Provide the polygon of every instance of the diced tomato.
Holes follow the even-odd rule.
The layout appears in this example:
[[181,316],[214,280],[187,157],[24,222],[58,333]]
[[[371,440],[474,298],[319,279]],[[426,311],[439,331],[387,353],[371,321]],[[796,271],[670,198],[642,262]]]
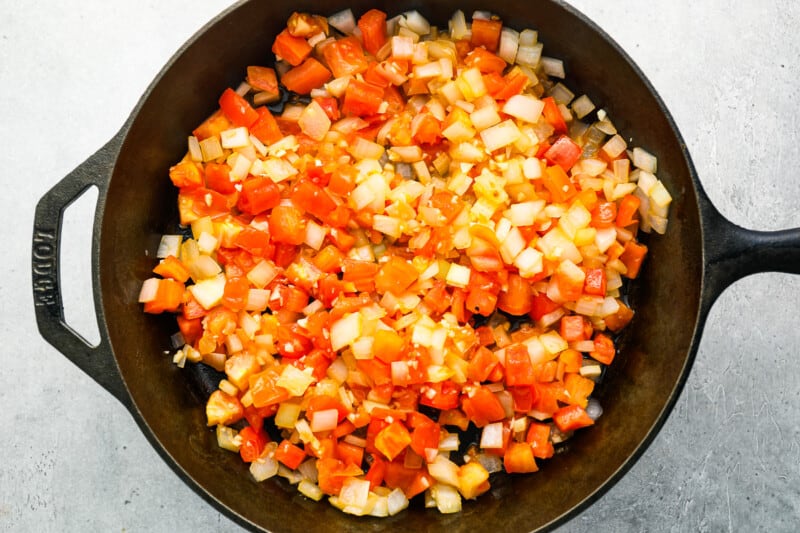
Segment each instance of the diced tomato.
[[232,128],[232,123],[231,122],[220,109],[214,113],[191,133],[199,140],[203,140],[207,138],[217,136],[223,131]]
[[490,316],[494,311],[497,305],[498,298],[497,295],[484,289],[477,288],[469,291],[466,302],[467,309],[476,314],[484,316]]
[[497,396],[484,386],[480,386],[475,388],[474,392],[468,393],[463,396],[461,402],[462,409],[477,427],[482,427],[489,423],[499,421],[505,419],[505,411]]
[[315,412],[336,409],[338,412],[338,418],[337,422],[341,423],[349,413],[348,409],[338,400],[330,396],[320,395],[310,397],[306,410],[306,418],[312,418]]
[[228,278],[225,284],[224,293],[222,302],[224,306],[234,311],[241,311],[245,306],[250,286],[246,278],[236,277],[234,278]]
[[368,60],[364,53],[360,43],[355,37],[350,36],[335,41],[325,46],[322,51],[325,62],[335,78],[347,76],[353,76],[366,71],[368,67]]
[[144,304],[144,312],[154,314],[159,314],[165,311],[172,312],[177,311],[181,305],[183,300],[183,295],[185,288],[183,283],[168,278],[159,280],[156,293],[155,299]]
[[257,91],[274,95],[275,100],[279,99],[279,90],[276,73],[274,69],[269,67],[255,66],[247,66],[247,83]]
[[442,410],[453,409],[459,406],[460,387],[451,381],[448,380],[443,382],[425,384],[421,390],[420,404]]
[[607,328],[614,332],[618,332],[624,328],[632,319],[634,314],[631,308],[617,298],[617,301],[619,307],[617,312],[603,318]]
[[183,189],[190,189],[203,186],[204,182],[203,173],[199,167],[193,161],[184,161],[170,168],[169,172],[169,176],[174,186]]
[[570,342],[582,340],[585,340],[585,325],[583,316],[579,315],[570,315],[562,317],[560,324],[560,333],[564,340]]
[[451,312],[459,323],[465,323],[469,321],[473,313],[466,308],[467,291],[457,288],[453,290],[451,301]]
[[174,256],[170,255],[161,261],[153,270],[153,272],[160,275],[165,278],[170,278],[181,283],[185,283],[189,277],[189,272],[184,263]]
[[377,113],[383,100],[384,92],[382,88],[363,82],[353,79],[349,83],[345,91],[344,102],[342,108],[342,113],[346,116],[359,116],[363,117],[375,114]]
[[387,41],[386,28],[386,22],[387,14],[377,9],[371,9],[362,15],[357,24],[358,27],[361,31],[364,47],[371,55],[376,55],[378,51]]
[[205,164],[205,174],[206,186],[211,189],[223,194],[229,194],[235,191],[234,184],[230,178],[230,166],[224,163],[220,164],[211,162]]
[[303,243],[305,239],[305,222],[301,211],[296,207],[289,205],[279,205],[273,208],[269,216],[269,222],[270,234],[273,240],[277,242],[294,245],[298,245]]
[[292,189],[291,195],[292,203],[301,209],[323,220],[326,218],[336,209],[337,205],[323,188],[309,180],[299,180]]
[[546,188],[550,193],[553,203],[564,203],[568,201],[577,194],[576,188],[563,168],[559,166],[549,166],[542,175],[542,182]]
[[481,73],[489,73],[493,72],[501,75],[507,66],[505,60],[485,48],[480,47],[476,47],[465,57],[465,64],[469,67],[477,68]]
[[535,384],[535,377],[533,368],[528,350],[526,346],[522,344],[509,346],[506,350],[505,379],[508,386],[529,386]]
[[438,120],[428,113],[421,113],[412,119],[411,128],[411,133],[414,139],[421,144],[433,144],[437,142],[441,139],[441,126]]
[[576,143],[567,135],[561,135],[544,154],[546,159],[552,164],[560,166],[564,171],[569,171],[580,158],[583,151],[581,147]]
[[627,270],[626,271],[625,276],[632,279],[637,277],[648,250],[646,246],[635,242],[632,240],[626,243],[623,251],[619,258],[625,265]]
[[502,27],[502,21],[494,19],[491,20],[474,18],[472,22],[471,44],[475,47],[483,46],[491,52],[496,51],[499,44]]
[[257,430],[250,426],[246,426],[238,434],[241,440],[240,449],[239,449],[242,460],[246,462],[251,462],[257,459],[261,454],[269,439],[265,432],[261,429]]
[[592,211],[592,220],[591,225],[594,227],[599,229],[608,228],[614,225],[617,217],[617,205],[613,202],[599,202]]
[[500,73],[492,71],[492,72],[483,73],[482,78],[488,92],[491,96],[496,98],[496,95],[502,93],[506,88],[506,82],[504,78]]
[[526,442],[530,444],[534,457],[545,459],[552,457],[554,453],[554,448],[550,439],[551,429],[550,425],[536,422],[531,422],[526,436]]
[[432,477],[425,469],[417,469],[412,481],[403,490],[407,498],[412,498],[424,492],[431,487],[435,483]]
[[556,133],[565,134],[567,133],[567,126],[559,108],[553,97],[547,97],[542,99],[545,105],[542,112],[545,119],[554,129]]
[[584,283],[584,293],[599,296],[605,296],[606,292],[607,282],[606,274],[604,268],[590,268],[586,270],[586,277]]
[[294,36],[289,33],[288,29],[284,29],[276,38],[272,47],[272,52],[281,58],[287,61],[290,65],[295,66],[300,65],[311,53],[313,49],[304,38]]
[[466,255],[469,257],[472,268],[480,272],[500,272],[505,270],[505,264],[497,246],[488,241],[477,236],[473,236],[469,247],[466,251]]
[[276,346],[281,356],[288,359],[295,359],[306,355],[312,350],[313,346],[312,342],[304,333],[303,329],[295,322],[290,324],[280,324],[277,329]]
[[296,67],[288,71],[281,77],[281,81],[285,87],[289,90],[299,94],[309,94],[312,89],[318,88],[331,79],[332,75],[330,71],[321,63],[312,57],[309,57]]
[[283,137],[282,133],[276,119],[266,107],[255,108],[259,118],[250,126],[250,133],[256,137],[263,143],[268,145],[276,142]]
[[539,471],[535,461],[531,445],[526,442],[514,442],[510,444],[503,457],[504,469],[509,473],[529,473]]
[[380,431],[375,438],[375,448],[391,461],[401,453],[412,442],[412,438],[406,427],[400,421],[394,421]]
[[253,402],[256,407],[263,407],[279,403],[290,398],[289,392],[276,384],[281,372],[275,368],[269,368],[259,373],[251,376],[249,380],[250,385],[249,388]]
[[240,248],[249,252],[253,255],[258,257],[266,255],[270,248],[269,241],[269,235],[262,231],[251,227],[247,227],[238,233],[234,240],[234,244]]
[[[376,387],[385,386],[389,387],[392,383],[390,366],[379,359],[373,358],[374,359],[359,360],[355,363],[360,371],[367,375],[373,384],[373,390]],[[387,391],[389,395],[391,395],[392,389],[388,387]]]
[[248,127],[255,123],[259,118],[258,114],[245,99],[230,88],[228,88],[223,93],[219,100],[219,104],[222,111],[225,115],[234,125]]
[[567,395],[567,402],[571,405],[577,405],[585,408],[587,404],[589,395],[592,393],[595,383],[590,379],[584,377],[576,373],[568,373],[564,380],[564,384]]
[[536,393],[533,403],[533,409],[551,416],[559,407],[558,401],[559,397],[563,395],[563,385],[558,383],[536,383],[534,386]]
[[591,357],[600,362],[608,365],[612,362],[616,354],[616,350],[612,339],[603,333],[599,333],[595,335],[594,342],[594,350],[590,354]]
[[476,350],[469,364],[468,371],[468,375],[469,379],[479,382],[483,382],[487,381],[494,371],[500,365],[497,355],[492,351],[482,346]]
[[180,315],[176,317],[181,334],[185,342],[191,345],[202,336],[203,328],[201,318],[187,319]]
[[300,12],[294,12],[289,18],[287,22],[287,29],[292,36],[307,38],[321,33],[328,34],[329,30],[328,21],[324,16]]
[[632,194],[630,194],[623,197],[619,204],[617,211],[616,225],[620,227],[626,227],[631,225],[636,222],[636,217],[641,202],[639,198]]
[[556,270],[551,277],[551,283],[554,283],[563,301],[573,301],[578,299],[581,295],[584,287],[585,275],[582,271],[578,270],[576,275],[568,269],[564,268],[562,263]]
[[400,296],[418,278],[419,274],[412,264],[406,260],[396,256],[391,256],[388,261],[382,264],[375,278],[375,289],[380,295],[389,292]]
[[252,215],[257,215],[275,207],[280,203],[280,189],[276,183],[271,179],[267,177],[251,177],[243,182],[240,196],[236,206],[243,212]]
[[204,317],[208,312],[199,304],[190,291],[185,291],[183,298],[183,318],[187,320],[192,320]]
[[347,464],[355,465],[360,467],[363,461],[365,451],[363,447],[344,441],[339,441],[336,447],[336,457]]
[[411,435],[411,439],[410,447],[419,455],[425,457],[427,449],[438,449],[439,445],[441,429],[439,425],[430,419],[419,413],[413,413],[414,417],[411,424],[413,428]]
[[391,85],[391,81],[378,70],[380,64],[376,61],[370,61],[367,70],[363,74],[363,81],[382,88],[385,88]]
[[371,454],[372,463],[369,469],[363,478],[370,482],[370,488],[371,490],[383,483],[384,478],[387,468],[387,462],[379,457],[375,454]]
[[285,438],[278,446],[275,452],[275,459],[294,471],[302,462],[306,456],[305,450],[293,444]]
[[580,428],[589,426],[594,423],[583,408],[577,405],[570,405],[560,409],[553,414],[553,420],[560,431],[565,432],[573,431]]
[[402,458],[395,461],[386,462],[386,470],[384,474],[384,482],[388,488],[400,488],[408,498],[409,490],[414,483],[420,470],[405,467]]
[[331,457],[327,457],[317,460],[318,484],[322,491],[331,495],[338,495],[346,478],[362,475],[364,473],[358,465],[348,464],[338,459]]
[[[182,197],[189,203],[191,211],[198,217],[208,216],[212,218],[218,218],[227,215],[229,211],[228,201],[227,197],[215,191],[201,187],[189,190],[182,190],[179,194],[179,205]],[[189,222],[196,220],[192,218]]]
[[242,419],[244,413],[244,409],[238,398],[230,395],[220,390],[215,390],[210,396],[206,405],[207,426],[213,426],[218,424],[227,425],[233,424]]
[[526,74],[518,67],[513,67],[504,77],[504,86],[499,91],[491,93],[494,98],[500,101],[508,100],[512,96],[519,94],[530,84],[530,80]]
[[521,316],[530,312],[532,308],[533,299],[531,287],[528,281],[517,274],[510,274],[508,277],[508,289],[500,292],[497,303],[497,307],[501,310],[515,316]]
[[404,348],[406,344],[405,340],[393,330],[381,330],[376,331],[374,336],[373,347],[373,351],[376,357],[386,363],[390,363],[400,359]]

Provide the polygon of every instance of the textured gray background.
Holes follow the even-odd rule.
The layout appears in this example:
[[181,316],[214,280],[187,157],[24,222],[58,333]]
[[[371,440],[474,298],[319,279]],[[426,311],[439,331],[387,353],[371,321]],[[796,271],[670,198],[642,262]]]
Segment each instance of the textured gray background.
[[[158,70],[187,38],[229,3],[224,0],[21,2],[0,0],[0,196],[8,230],[1,240],[12,256],[0,286],[1,369],[0,374],[0,531],[240,531],[239,527],[212,509],[179,480],[150,447],[124,408],[38,337],[33,321],[29,261],[33,206],[40,196],[114,134]],[[676,409],[655,442],[625,478],[592,507],[559,531],[797,531],[800,520],[800,326],[800,277],[766,273],[742,280],[724,293],[711,312],[694,368]],[[605,1],[574,0],[573,4],[592,18],[626,49],[658,89],[687,141],[705,187],[722,213],[740,225],[763,230],[800,226],[797,123],[800,38],[797,32],[800,3],[793,1]],[[91,327],[89,289],[84,278],[89,266],[88,229],[91,224],[92,202],[83,200],[71,212],[65,228],[71,243],[64,259],[68,318],[80,331]]]

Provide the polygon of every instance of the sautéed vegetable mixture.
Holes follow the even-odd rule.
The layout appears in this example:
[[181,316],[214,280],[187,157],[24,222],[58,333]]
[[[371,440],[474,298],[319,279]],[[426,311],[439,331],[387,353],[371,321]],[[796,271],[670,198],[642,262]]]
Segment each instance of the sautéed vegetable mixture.
[[225,374],[206,404],[207,425],[214,427],[220,446],[242,456],[256,481],[282,475],[308,498],[328,501],[348,514],[380,516],[397,514],[418,494],[427,506],[449,514],[488,490],[493,472],[532,473],[576,430],[593,425],[603,411],[591,394],[605,367],[615,359],[614,337],[634,316],[621,293],[625,280],[637,277],[648,248],[637,240],[640,231],[664,233],[671,196],[656,175],[656,158],[641,148],[629,146],[603,110],[565,86],[563,62],[546,56],[534,30],[515,31],[489,12],[455,13],[445,27],[434,27],[415,10],[392,17],[374,8],[357,17],[349,9],[329,17],[295,12],[273,42],[274,66],[249,65],[244,83],[221,93],[218,110],[191,133],[186,156],[168,171],[177,190],[181,225],[191,227],[191,236],[164,235],[153,277],[144,282],[139,299],[147,313],[175,312],[180,332],[173,336],[175,364],[204,363]]

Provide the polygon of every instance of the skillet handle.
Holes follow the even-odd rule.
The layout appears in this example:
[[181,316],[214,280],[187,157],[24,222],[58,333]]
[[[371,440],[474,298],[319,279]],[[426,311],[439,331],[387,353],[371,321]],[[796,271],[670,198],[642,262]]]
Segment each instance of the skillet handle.
[[[117,135],[55,185],[40,199],[35,211],[32,241],[32,279],[35,314],[40,334],[66,357],[108,391],[130,410],[131,402],[113,357],[105,326],[100,318],[99,301],[95,298],[101,340],[97,346],[92,346],[65,322],[60,283],[61,228],[65,209],[93,185],[98,188],[98,206],[104,202],[106,190],[123,137],[121,130]],[[97,283],[95,256],[100,236],[95,229],[92,236],[93,282]]]
[[704,193],[699,196],[705,204],[705,209],[701,210],[707,237],[705,262],[708,270],[706,276],[708,303],[712,303],[723,290],[734,282],[748,275],[764,272],[778,272],[794,274],[800,274],[800,228],[775,231],[756,231],[743,228],[729,221],[715,208]]

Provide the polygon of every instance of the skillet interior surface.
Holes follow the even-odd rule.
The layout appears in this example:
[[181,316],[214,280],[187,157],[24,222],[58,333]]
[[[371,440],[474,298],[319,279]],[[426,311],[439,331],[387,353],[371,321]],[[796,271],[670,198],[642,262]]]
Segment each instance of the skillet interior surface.
[[649,240],[650,252],[644,271],[629,294],[637,313],[622,342],[620,355],[596,393],[606,411],[595,427],[580,432],[569,443],[565,452],[546,462],[536,475],[507,477],[495,483],[490,493],[466,505],[459,515],[441,515],[436,511],[413,508],[393,518],[383,520],[348,517],[326,504],[307,501],[283,482],[254,483],[238,457],[217,447],[214,433],[206,427],[203,402],[164,352],[169,349],[169,337],[176,329],[173,318],[145,316],[136,302],[141,281],[149,276],[160,234],[176,230],[176,194],[167,178],[168,168],[184,155],[186,134],[215,109],[219,93],[243,80],[247,64],[271,64],[271,42],[293,10],[319,11],[316,2],[268,2],[253,0],[236,6],[203,30],[167,66],[134,111],[109,185],[102,220],[99,252],[100,327],[106,329],[121,374],[135,406],[135,417],[152,444],[186,481],[242,523],[276,531],[339,531],[353,529],[378,530],[401,526],[405,529],[463,531],[490,528],[525,532],[551,523],[599,496],[599,488],[622,473],[654,435],[677,397],[696,346],[695,332],[701,311],[702,244],[696,181],[686,150],[666,111],[638,70],[594,25],[560,2],[511,0],[499,7],[475,1],[411,2],[358,1],[329,3],[324,15],[350,6],[357,15],[374,6],[393,14],[417,8],[434,24],[444,25],[454,10],[492,9],[511,27],[537,29],[547,55],[565,60],[568,86],[608,111],[622,135],[659,156],[659,175],[674,197],[667,235]]

